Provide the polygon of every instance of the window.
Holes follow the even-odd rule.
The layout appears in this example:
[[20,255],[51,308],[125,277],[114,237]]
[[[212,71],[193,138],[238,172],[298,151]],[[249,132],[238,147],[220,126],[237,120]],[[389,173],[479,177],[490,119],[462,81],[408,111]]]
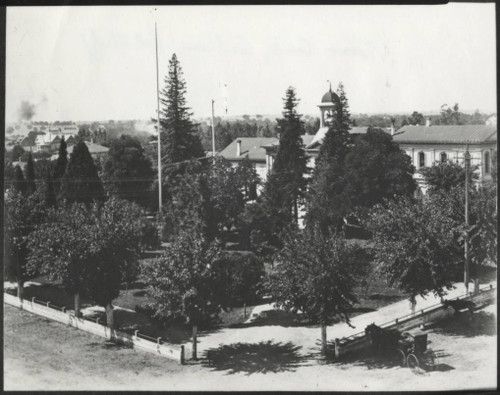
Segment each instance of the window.
[[489,174],[490,172],[490,156],[489,151],[485,151],[484,154],[484,170],[485,174]]
[[418,155],[418,160],[419,168],[424,167],[425,167],[425,153],[423,152],[419,152]]
[[440,155],[440,161],[441,163],[445,163],[447,160],[447,154],[445,152],[441,152]]

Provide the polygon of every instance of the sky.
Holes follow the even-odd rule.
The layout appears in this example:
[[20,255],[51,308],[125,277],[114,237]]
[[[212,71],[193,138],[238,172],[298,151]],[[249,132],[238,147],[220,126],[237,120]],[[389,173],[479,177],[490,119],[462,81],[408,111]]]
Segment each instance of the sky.
[[196,117],[208,116],[211,111],[211,100],[215,99],[215,115],[223,115],[226,100],[229,115],[280,114],[285,90],[290,85],[296,88],[301,114],[318,114],[317,105],[328,88],[328,79],[334,87],[342,80],[353,113],[381,113],[438,112],[441,105],[459,103],[461,110],[496,112],[496,53],[494,4],[405,5],[375,6],[321,5],[313,6],[187,6],[139,7],[135,6],[37,7],[8,7],[7,12],[6,69],[6,122],[17,121],[21,101],[28,101],[36,106],[33,120],[68,120],[81,121],[119,119],[150,119],[156,112],[156,80],[154,23],[157,21],[160,83],[163,88],[169,59],[175,52],[183,69],[187,87],[187,102]]

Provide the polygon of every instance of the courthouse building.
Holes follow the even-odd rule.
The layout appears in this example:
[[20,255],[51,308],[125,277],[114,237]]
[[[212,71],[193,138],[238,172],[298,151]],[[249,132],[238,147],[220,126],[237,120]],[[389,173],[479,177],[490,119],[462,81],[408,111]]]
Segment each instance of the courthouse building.
[[[390,127],[383,130],[392,135],[395,142],[409,155],[416,170],[414,177],[423,193],[427,190],[422,175],[418,172],[421,168],[431,166],[436,163],[451,160],[463,165],[466,150],[468,149],[471,157],[471,166],[477,166],[479,181],[491,179],[492,167],[496,165],[493,160],[496,156],[497,131],[496,118],[484,125],[431,125],[428,119],[425,126],[413,125],[404,126],[396,130]],[[261,180],[265,182],[268,173],[272,168],[279,142],[277,138],[237,138],[223,150],[219,154],[234,164],[246,157],[253,163]],[[320,126],[315,135],[302,135],[306,154],[309,158],[308,165],[313,168],[322,143],[331,123],[332,119],[340,104],[338,96],[330,90],[322,96],[319,108]],[[352,127],[349,133],[355,136],[367,133],[367,127]]]

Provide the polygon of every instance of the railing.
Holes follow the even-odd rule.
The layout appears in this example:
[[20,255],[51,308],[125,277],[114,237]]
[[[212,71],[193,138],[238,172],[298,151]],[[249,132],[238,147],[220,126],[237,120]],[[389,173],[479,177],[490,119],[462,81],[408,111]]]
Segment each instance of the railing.
[[[410,320],[421,316],[430,311],[432,311],[442,307],[442,302],[437,303],[419,310],[419,312],[411,313],[383,323],[378,326],[384,328],[404,323]],[[343,344],[350,343],[354,342],[358,340],[362,340],[365,336],[365,332],[364,330],[354,334],[344,337],[338,340]],[[455,300],[459,300],[469,298],[474,296],[474,292],[470,292],[457,296]],[[488,285],[486,285],[479,289],[479,293],[495,289],[495,287],[492,283]]]

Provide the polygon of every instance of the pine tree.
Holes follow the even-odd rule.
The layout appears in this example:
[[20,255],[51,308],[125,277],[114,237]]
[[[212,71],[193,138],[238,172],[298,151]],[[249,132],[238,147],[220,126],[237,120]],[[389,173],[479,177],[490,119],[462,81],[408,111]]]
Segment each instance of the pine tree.
[[88,150],[87,146],[84,141],[79,141],[74,147],[65,173],[62,179],[61,192],[61,197],[69,203],[78,202],[84,203],[88,205],[94,201],[104,201],[104,190],[100,179],[99,178],[97,168]]
[[58,157],[54,169],[53,177],[54,186],[54,190],[56,194],[60,191],[61,180],[65,173],[68,161],[67,154],[67,145],[63,135],[60,143]]
[[318,155],[308,198],[308,210],[306,220],[309,225],[318,224],[323,234],[327,234],[331,229],[340,230],[345,216],[350,208],[349,198],[345,190],[346,182],[344,167],[344,162],[351,143],[349,132],[351,122],[347,98],[342,84],[339,84],[338,91],[340,95],[332,122],[326,134]]
[[26,194],[26,183],[21,167],[17,164],[14,169],[14,173],[13,188],[16,191],[23,194],[23,195]]
[[[301,136],[304,132],[303,122],[300,120],[301,116],[295,111],[299,101],[293,87],[289,87],[286,92],[286,96],[284,99],[284,105],[283,118],[277,120],[279,132],[280,130],[279,144],[271,175],[268,180],[265,187],[266,190],[264,194],[270,199],[269,204],[276,206],[275,208],[283,213],[291,221],[298,222],[298,205],[305,192],[306,184],[304,175],[307,171],[307,161]],[[270,190],[275,188],[275,192]]]
[[344,86],[342,82],[340,82],[337,88],[336,92],[339,99],[339,109],[337,113],[339,117],[339,121],[342,125],[343,129],[350,130],[352,123],[351,116],[349,110],[349,106],[347,98],[344,90]]
[[28,157],[26,171],[26,193],[29,195],[33,194],[36,191],[35,174],[34,164],[31,152],[28,152]]
[[186,83],[183,77],[182,69],[175,53],[172,57],[169,63],[169,69],[168,74],[165,78],[165,87],[161,93],[161,101],[162,107],[160,114],[162,153],[163,162],[167,164],[183,161],[204,156],[204,151],[199,137],[197,134],[195,126],[190,118],[192,114],[186,104]]
[[49,174],[48,174],[45,181],[45,189],[44,200],[46,207],[55,207],[57,204],[56,196],[54,188],[54,181],[51,175]]

